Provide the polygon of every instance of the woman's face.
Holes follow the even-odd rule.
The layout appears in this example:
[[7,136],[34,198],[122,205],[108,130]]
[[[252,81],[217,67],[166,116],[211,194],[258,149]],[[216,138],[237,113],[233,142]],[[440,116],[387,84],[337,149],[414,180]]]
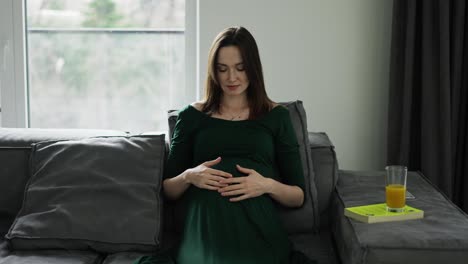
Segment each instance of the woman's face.
[[216,66],[216,71],[218,80],[221,87],[225,95],[239,95],[245,93],[249,85],[249,81],[246,73],[239,48],[235,46],[227,46],[221,48],[218,52],[218,56]]

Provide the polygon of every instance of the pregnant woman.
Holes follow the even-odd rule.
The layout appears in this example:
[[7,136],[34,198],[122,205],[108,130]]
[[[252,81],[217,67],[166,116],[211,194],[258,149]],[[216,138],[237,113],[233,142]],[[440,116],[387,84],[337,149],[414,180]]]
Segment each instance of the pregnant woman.
[[136,260],[138,264],[161,263],[194,264],[232,264],[315,263],[299,252],[293,250],[275,207],[275,202],[287,207],[300,207],[304,200],[304,179],[298,145],[287,108],[270,101],[266,93],[258,48],[253,36],[243,26],[224,29],[215,39],[210,49],[205,97],[204,101],[192,103],[180,111],[172,140],[163,183],[164,193],[168,199],[179,199],[186,211],[184,230],[181,241],[172,256],[146,256]]

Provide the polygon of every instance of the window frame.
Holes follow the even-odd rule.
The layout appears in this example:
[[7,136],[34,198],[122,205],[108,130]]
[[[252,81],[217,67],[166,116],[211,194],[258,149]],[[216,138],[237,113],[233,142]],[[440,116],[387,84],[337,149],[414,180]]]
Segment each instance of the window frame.
[[0,28],[0,87],[1,99],[0,103],[1,111],[1,127],[28,127],[28,104],[26,72],[26,49],[25,40],[26,42],[25,31],[24,16],[25,12],[24,1],[6,0],[0,2],[0,15],[1,19]]
[[[0,127],[7,127],[26,128],[30,127],[29,116],[28,71],[27,54],[26,18],[26,0],[2,0],[0,3],[0,99]],[[199,44],[198,35],[199,21],[198,17],[199,9],[199,0],[186,0],[185,7],[185,68],[186,72],[185,77],[185,88],[186,94],[198,100],[200,97],[198,60],[199,62],[198,49]]]

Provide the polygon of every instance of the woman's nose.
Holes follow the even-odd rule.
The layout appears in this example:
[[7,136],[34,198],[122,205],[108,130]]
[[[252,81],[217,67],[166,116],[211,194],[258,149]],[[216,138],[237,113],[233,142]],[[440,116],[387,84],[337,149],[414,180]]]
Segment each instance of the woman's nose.
[[228,80],[231,81],[235,81],[237,78],[237,74],[235,70],[229,70]]

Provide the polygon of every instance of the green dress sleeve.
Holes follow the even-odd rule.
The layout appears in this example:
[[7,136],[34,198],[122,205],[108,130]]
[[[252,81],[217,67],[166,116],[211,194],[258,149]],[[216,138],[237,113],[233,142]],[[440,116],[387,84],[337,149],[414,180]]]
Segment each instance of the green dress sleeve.
[[275,154],[280,176],[284,184],[286,184],[300,187],[305,192],[305,184],[302,164],[299,151],[299,147],[297,139],[288,110],[284,107],[284,111],[280,111],[275,139]]
[[188,106],[180,111],[176,123],[174,130],[173,137],[171,141],[170,149],[165,167],[164,178],[165,179],[174,177],[180,174],[193,165],[193,141],[194,139],[193,134],[195,131],[195,125],[196,121],[192,116],[190,106]]

